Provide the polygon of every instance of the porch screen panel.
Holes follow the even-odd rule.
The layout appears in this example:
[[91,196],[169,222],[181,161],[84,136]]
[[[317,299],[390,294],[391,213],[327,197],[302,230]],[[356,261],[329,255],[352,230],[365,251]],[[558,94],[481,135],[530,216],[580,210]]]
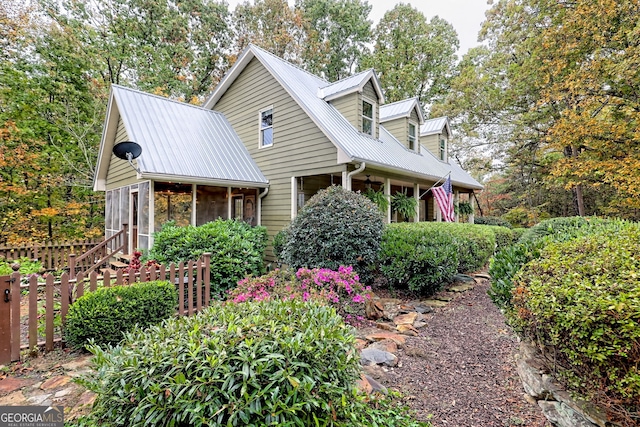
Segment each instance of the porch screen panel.
[[196,225],[201,225],[215,220],[219,218],[224,219],[228,219],[228,214],[227,199],[228,193],[226,187],[201,186],[197,186],[196,201]]
[[113,191],[111,190],[106,192],[105,209],[105,234],[107,238],[111,237],[113,234],[113,223],[112,212],[113,206],[112,201]]
[[149,246],[149,194],[150,182],[147,181],[139,184],[138,189],[138,248],[143,249],[150,249]]
[[189,184],[177,184],[156,182],[154,185],[154,231],[159,231],[164,223],[171,221],[175,221],[176,226],[185,226],[190,225],[191,221],[192,201],[192,186]]

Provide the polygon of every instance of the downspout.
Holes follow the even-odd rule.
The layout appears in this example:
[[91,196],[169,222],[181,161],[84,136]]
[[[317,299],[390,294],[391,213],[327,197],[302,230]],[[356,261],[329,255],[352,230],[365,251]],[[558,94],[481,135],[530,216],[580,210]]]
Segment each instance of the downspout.
[[268,193],[269,191],[269,187],[266,187],[264,191],[263,192],[258,194],[257,218],[257,225],[262,225],[261,220],[262,200]]
[[361,162],[359,168],[347,174],[347,178],[346,182],[347,186],[346,189],[351,191],[352,187],[352,182],[351,178],[355,175],[360,173],[363,172],[366,166],[366,162]]

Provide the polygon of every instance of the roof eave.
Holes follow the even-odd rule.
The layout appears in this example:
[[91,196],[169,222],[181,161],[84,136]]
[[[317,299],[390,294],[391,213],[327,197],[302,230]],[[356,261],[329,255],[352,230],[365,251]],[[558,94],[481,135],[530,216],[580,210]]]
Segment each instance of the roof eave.
[[146,172],[142,172],[139,179],[145,179],[157,181],[164,181],[184,183],[215,186],[228,187],[232,187],[265,188],[269,187],[269,181],[262,182],[250,181],[229,180],[210,178],[169,174]]
[[117,129],[117,116],[120,114],[115,112],[118,110],[117,104],[114,100],[113,86],[110,90],[109,100],[107,107],[107,112],[103,126],[103,130],[101,139],[93,185],[93,191],[106,191],[106,181],[108,170],[110,157],[110,152],[106,154],[108,158],[105,158],[105,146],[108,140],[114,140]]

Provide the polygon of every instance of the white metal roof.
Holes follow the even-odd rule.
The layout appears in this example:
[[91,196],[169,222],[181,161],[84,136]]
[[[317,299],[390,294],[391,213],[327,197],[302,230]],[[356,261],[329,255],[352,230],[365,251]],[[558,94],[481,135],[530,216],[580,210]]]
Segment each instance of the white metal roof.
[[[129,139],[139,144],[142,148],[142,155],[136,160],[142,178],[160,179],[163,175],[175,181],[220,184],[227,182],[231,185],[244,185],[256,187],[265,187],[269,183],[231,126],[222,113],[119,86],[112,85],[112,99],[123,121]],[[100,161],[108,161],[110,154],[110,148],[105,158],[102,152]]]
[[380,123],[398,118],[405,117],[410,117],[412,111],[415,109],[419,118],[421,124],[424,123],[424,116],[418,100],[418,98],[410,98],[405,100],[399,101],[390,104],[380,105]]
[[452,184],[458,186],[473,189],[483,189],[484,187],[467,172],[454,162],[449,163],[439,160],[429,149],[422,145],[421,146],[421,152],[424,156],[429,158],[431,162],[435,161],[447,170],[447,174],[450,173]]
[[317,94],[318,97],[328,101],[332,100],[357,91],[362,91],[367,82],[371,80],[374,87],[378,95],[380,103],[384,102],[384,96],[378,79],[373,69],[370,69],[319,88]]
[[246,66],[255,56],[306,113],[316,125],[338,149],[340,162],[363,162],[383,168],[405,173],[415,177],[431,180],[440,178],[448,173],[449,169],[443,167],[438,160],[432,161],[422,154],[407,149],[381,126],[379,140],[359,131],[331,104],[318,96],[319,90],[328,86],[326,81],[254,45],[249,45],[206,102],[204,108],[214,108],[218,101]]
[[451,135],[451,132],[447,116],[426,120],[420,129],[420,136],[426,136],[430,135],[443,133],[443,129],[446,129],[449,135]]

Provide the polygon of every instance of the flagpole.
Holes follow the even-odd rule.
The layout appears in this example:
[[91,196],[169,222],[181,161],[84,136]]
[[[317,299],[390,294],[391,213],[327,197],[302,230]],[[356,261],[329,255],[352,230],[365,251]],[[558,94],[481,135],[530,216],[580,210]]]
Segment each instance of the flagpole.
[[450,176],[451,172],[450,170],[447,174],[442,177],[434,184],[428,189],[424,191],[425,192],[420,195],[420,199],[440,183],[441,181],[449,176]]

